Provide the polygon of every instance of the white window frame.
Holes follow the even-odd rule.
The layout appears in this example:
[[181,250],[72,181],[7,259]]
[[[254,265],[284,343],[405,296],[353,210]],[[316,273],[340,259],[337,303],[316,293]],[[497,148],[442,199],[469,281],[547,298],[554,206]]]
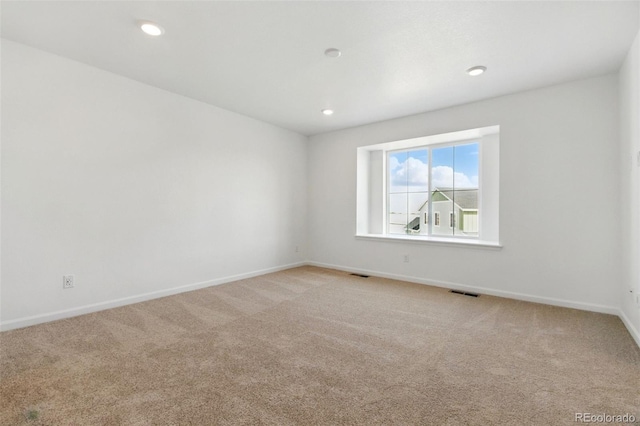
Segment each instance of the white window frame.
[[[427,150],[428,171],[429,175],[428,180],[427,197],[428,201],[428,212],[432,212],[431,196],[434,190],[431,184],[432,156],[432,151],[437,149],[475,144],[479,145],[477,150],[481,151],[482,147],[481,141],[477,139],[470,139],[457,141],[418,146],[408,148],[387,150],[384,152],[385,170],[386,187],[384,195],[386,200],[385,221],[384,233],[391,236],[404,235],[391,233],[389,231],[390,224],[389,219],[389,205],[390,193],[388,189],[391,185],[389,181],[388,166],[390,156],[395,153]],[[478,239],[478,236],[461,235],[455,233],[456,216],[455,212],[451,212],[449,216],[449,228],[453,231],[452,235],[440,236],[446,238],[465,239]],[[427,224],[426,236],[434,236],[431,224]],[[417,191],[413,192],[407,192],[407,194],[415,194],[424,192],[426,191]],[[425,236],[425,234],[412,234],[406,231],[406,235],[420,235]],[[479,159],[478,168],[480,173],[482,165]],[[479,194],[481,189],[479,184],[478,192]],[[451,215],[453,215],[453,220],[451,220]],[[408,216],[411,212],[407,211]],[[478,213],[480,209],[478,205]]]
[[[501,247],[499,240],[499,162],[500,126],[490,126],[486,127],[403,140],[364,145],[357,148],[356,229],[356,238],[387,241],[447,244],[492,248]],[[387,211],[388,188],[387,153],[393,151],[417,149],[424,146],[432,147],[458,144],[480,141],[480,168],[478,202],[478,209],[481,213],[479,217],[478,227],[479,237],[457,236],[437,236],[432,234],[431,229],[436,226],[433,212],[429,211],[428,219],[429,235],[411,234],[413,235],[387,234]]]

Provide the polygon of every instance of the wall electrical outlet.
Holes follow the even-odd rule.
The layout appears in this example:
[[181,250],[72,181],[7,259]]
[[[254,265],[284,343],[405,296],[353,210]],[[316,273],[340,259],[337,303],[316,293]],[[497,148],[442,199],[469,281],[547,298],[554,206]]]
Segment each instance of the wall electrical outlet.
[[75,276],[73,275],[67,275],[63,276],[63,289],[66,289],[73,288],[75,284]]

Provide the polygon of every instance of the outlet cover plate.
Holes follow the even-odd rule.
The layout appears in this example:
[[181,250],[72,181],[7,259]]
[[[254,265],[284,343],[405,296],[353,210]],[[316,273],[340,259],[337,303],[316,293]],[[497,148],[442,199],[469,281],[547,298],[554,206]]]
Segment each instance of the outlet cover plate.
[[75,284],[75,276],[73,275],[64,275],[63,278],[63,289],[66,289],[73,288]]

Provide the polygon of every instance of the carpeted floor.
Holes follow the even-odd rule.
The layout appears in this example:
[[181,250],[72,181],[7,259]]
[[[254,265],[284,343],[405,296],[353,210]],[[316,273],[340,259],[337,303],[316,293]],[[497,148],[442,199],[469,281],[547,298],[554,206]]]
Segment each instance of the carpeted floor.
[[0,334],[0,425],[176,425],[243,424],[312,425],[330,424],[513,425],[574,424],[575,413],[634,414],[640,425],[640,352],[618,317],[485,296],[475,298],[452,294],[444,289],[372,277],[367,279],[316,267],[303,267],[184,294]]

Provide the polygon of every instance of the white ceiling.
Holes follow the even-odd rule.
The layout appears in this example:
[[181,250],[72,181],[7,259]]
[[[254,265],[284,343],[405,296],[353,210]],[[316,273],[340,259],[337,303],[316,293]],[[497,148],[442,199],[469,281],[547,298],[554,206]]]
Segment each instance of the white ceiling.
[[[639,1],[425,2],[389,2],[293,1],[289,2],[149,1],[1,1],[2,37],[80,61],[133,79],[309,135],[422,112],[572,80],[614,72],[620,66],[639,28]],[[166,29],[164,36],[155,39],[142,33],[134,24],[140,19],[156,21]],[[464,71],[474,65],[487,65],[488,71],[480,77],[470,78]],[[322,53],[330,47],[340,48],[342,56],[333,60]],[[328,118],[319,111],[331,107],[336,113]]]

